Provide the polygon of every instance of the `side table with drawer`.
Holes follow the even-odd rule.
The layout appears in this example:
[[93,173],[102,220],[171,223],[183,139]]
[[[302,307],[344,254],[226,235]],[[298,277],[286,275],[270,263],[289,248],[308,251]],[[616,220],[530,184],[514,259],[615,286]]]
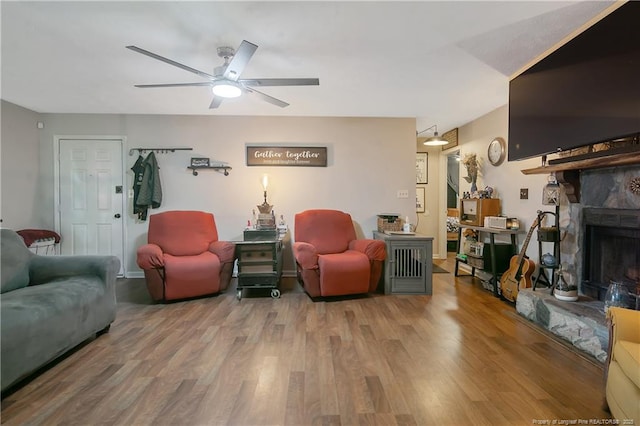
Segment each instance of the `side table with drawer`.
[[244,231],[244,240],[235,242],[236,246],[237,270],[237,299],[241,300],[243,290],[247,288],[260,289],[271,289],[271,298],[280,298],[280,291],[278,287],[282,273],[282,251],[284,234],[269,230],[253,230],[249,229]]

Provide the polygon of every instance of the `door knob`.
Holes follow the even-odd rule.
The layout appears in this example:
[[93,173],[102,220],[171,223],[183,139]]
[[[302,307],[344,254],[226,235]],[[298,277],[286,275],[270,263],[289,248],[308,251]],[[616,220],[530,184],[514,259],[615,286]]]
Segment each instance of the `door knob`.
[[120,218],[121,216],[121,215],[117,213],[117,214],[114,215],[115,218]]

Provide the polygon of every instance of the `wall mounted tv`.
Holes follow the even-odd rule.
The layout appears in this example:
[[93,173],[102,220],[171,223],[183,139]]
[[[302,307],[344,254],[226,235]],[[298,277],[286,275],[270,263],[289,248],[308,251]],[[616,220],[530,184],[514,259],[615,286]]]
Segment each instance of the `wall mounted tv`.
[[518,160],[629,136],[640,133],[640,34],[638,30],[640,19],[640,1],[629,1],[621,6],[530,68],[510,81],[509,98],[509,122],[508,161]]

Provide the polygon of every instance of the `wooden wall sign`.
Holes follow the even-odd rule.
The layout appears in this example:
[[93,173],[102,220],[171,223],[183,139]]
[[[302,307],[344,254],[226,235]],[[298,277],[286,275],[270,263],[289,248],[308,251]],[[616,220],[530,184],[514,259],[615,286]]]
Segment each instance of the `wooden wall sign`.
[[302,147],[280,146],[247,146],[246,157],[247,166],[291,166],[314,167],[327,167],[327,147]]

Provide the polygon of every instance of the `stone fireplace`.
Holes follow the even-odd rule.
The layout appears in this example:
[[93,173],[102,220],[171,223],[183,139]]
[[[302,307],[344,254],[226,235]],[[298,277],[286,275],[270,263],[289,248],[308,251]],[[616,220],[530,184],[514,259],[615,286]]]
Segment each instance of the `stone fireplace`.
[[[578,302],[563,302],[555,298],[547,288],[521,290],[516,301],[516,309],[519,314],[570,343],[575,347],[604,363],[607,357],[608,333],[605,317],[603,299],[610,281],[615,280],[627,284],[631,294],[637,295],[638,269],[640,262],[640,194],[635,192],[632,183],[640,182],[640,165],[583,170],[579,173],[580,202],[570,203],[566,196],[561,197],[560,211],[561,253],[562,268],[575,274],[580,296]],[[637,297],[632,302],[637,310]]]
[[588,170],[582,172],[580,180],[581,192],[580,203],[568,203],[565,199],[561,205],[560,226],[564,237],[561,242],[561,261],[576,274],[580,294],[598,300],[603,300],[610,281],[624,282],[632,296],[632,308],[637,308],[638,284],[640,269],[640,195],[630,190],[632,180],[640,180],[640,165],[623,167]]
[[630,302],[627,308],[639,309],[638,297],[640,282],[640,210],[592,208],[584,208],[583,213],[584,244],[585,248],[582,277],[579,289],[581,294],[599,300],[603,301],[611,281],[623,283],[630,295]]

